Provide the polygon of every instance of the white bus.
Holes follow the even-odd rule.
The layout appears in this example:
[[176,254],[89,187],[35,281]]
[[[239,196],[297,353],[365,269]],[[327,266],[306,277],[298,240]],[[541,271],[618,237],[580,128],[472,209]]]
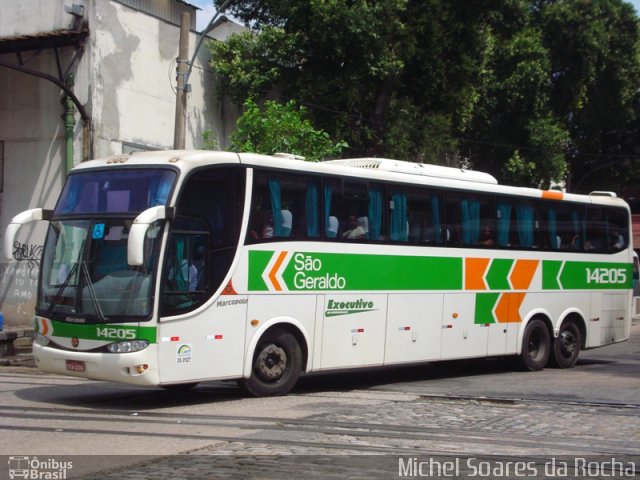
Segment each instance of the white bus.
[[7,257],[20,226],[39,219],[50,222],[42,259],[35,318],[34,357],[42,371],[139,385],[188,386],[208,380],[237,379],[255,396],[287,394],[302,373],[491,356],[519,356],[526,369],[539,370],[551,363],[563,368],[573,367],[580,351],[625,340],[630,333],[632,296],[632,256],[629,207],[608,191],[582,195],[498,185],[493,176],[477,172],[384,159],[355,159],[312,163],[284,155],[266,156],[220,152],[165,151],[136,153],[83,163],[72,169],[54,211],[29,210],[13,218],[4,239]]

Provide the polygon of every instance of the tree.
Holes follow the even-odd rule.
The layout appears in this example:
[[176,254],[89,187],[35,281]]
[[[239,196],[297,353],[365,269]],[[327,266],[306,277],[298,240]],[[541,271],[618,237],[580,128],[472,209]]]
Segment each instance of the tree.
[[[581,191],[603,188],[603,173],[608,179],[610,189],[619,189],[628,180],[619,172],[629,172],[628,168],[612,168],[602,171],[600,165],[621,166],[632,157],[638,158],[638,132],[633,130],[638,118],[638,88],[640,84],[640,37],[637,17],[631,5],[619,0],[568,0],[549,3],[540,13],[540,21],[552,63],[552,82],[551,105],[557,118],[561,118],[571,138],[571,148],[568,158],[574,183],[580,182]],[[597,175],[589,175],[595,169],[599,169]]]
[[[267,91],[285,100],[293,98],[308,107],[312,121],[335,138],[345,138],[349,141],[351,155],[395,155],[417,160],[435,160],[456,152],[455,123],[469,119],[478,96],[474,86],[479,65],[483,60],[483,13],[490,0],[471,0],[462,5],[453,5],[447,0],[430,0],[424,3],[402,0],[350,1],[246,0],[233,3],[233,14],[249,23],[255,31],[230,39],[227,43],[215,42],[210,44],[213,59],[212,64],[222,78],[221,93],[230,95],[237,102],[252,95],[267,96]],[[401,138],[390,136],[388,132],[396,132]]]
[[250,152],[269,154],[280,152],[304,156],[306,160],[315,161],[339,156],[342,149],[346,147],[346,142],[333,143],[327,133],[313,128],[309,120],[304,118],[306,114],[304,107],[299,107],[295,101],[290,101],[285,104],[280,104],[274,101],[266,101],[262,111],[254,100],[250,98],[244,102],[244,111],[237,123],[237,127],[232,136],[231,151]]
[[[387,156],[422,162],[463,164],[492,173],[500,180],[533,186],[547,186],[566,177],[584,178],[594,169],[617,158],[631,162],[640,154],[640,142],[634,140],[640,132],[638,86],[640,82],[638,20],[631,6],[621,0],[466,0],[236,0],[231,12],[251,26],[251,32],[210,44],[214,67],[221,77],[221,94],[228,94],[240,105],[247,97],[275,98],[285,103],[293,98],[307,109],[307,118],[332,138],[349,142],[349,156]],[[604,170],[611,183],[629,182],[628,176]],[[602,187],[602,175],[594,177]],[[585,179],[580,188],[591,186]]]
[[[476,115],[469,130],[472,140],[467,143],[467,153],[474,165],[480,166],[505,181],[522,185],[549,187],[552,181],[561,181],[568,168],[564,157],[569,135],[559,120],[554,116],[549,102],[551,93],[550,82],[551,66],[547,48],[543,45],[543,34],[538,28],[522,27],[503,37],[496,35],[494,42],[495,47],[487,68],[489,72],[484,95],[479,103]],[[522,11],[522,23],[529,23],[529,11]],[[515,160],[524,162],[516,168]]]

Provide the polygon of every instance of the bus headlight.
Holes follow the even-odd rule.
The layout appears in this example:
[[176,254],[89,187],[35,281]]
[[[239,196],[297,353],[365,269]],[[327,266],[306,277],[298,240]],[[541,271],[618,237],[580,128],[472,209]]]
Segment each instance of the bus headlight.
[[50,339],[47,337],[41,334],[37,333],[35,333],[33,338],[33,342],[36,344],[40,346],[48,346],[50,343]]
[[127,353],[136,352],[145,349],[149,344],[149,342],[145,340],[132,340],[128,341],[123,341],[114,343],[107,345],[108,351],[112,353]]

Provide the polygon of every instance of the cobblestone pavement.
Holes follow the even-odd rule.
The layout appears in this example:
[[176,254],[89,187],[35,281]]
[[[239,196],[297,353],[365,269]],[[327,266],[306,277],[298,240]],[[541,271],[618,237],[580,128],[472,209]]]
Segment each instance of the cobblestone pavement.
[[[121,457],[112,463],[106,458],[76,457],[80,465],[68,478],[97,479],[285,479],[292,476],[308,479],[381,479],[405,477],[456,478],[640,478],[640,399],[632,403],[564,400],[549,401],[533,396],[512,400],[505,397],[488,398],[439,393],[435,386],[414,391],[398,391],[398,384],[371,389],[361,388],[335,390],[304,388],[284,398],[244,399],[233,386],[213,382],[199,386],[184,397],[162,391],[133,390],[113,385],[41,377],[39,386],[18,398],[16,405],[0,405],[2,423],[20,433],[22,427],[40,436],[59,435],[61,445],[72,434],[106,443],[124,433],[138,446],[145,442],[157,445],[176,444],[176,456]],[[628,353],[614,361],[612,356],[601,363],[545,376],[501,375],[499,381],[524,382],[530,387],[538,382],[593,381],[593,389],[602,388],[604,376],[618,368],[611,390],[627,385],[627,392],[638,391],[637,343],[627,342]],[[6,394],[21,385],[37,383],[28,368],[17,367]],[[35,396],[44,392],[59,403],[44,403]],[[516,463],[527,467],[523,475],[514,474]],[[575,467],[564,472],[554,467],[564,464]],[[128,465],[109,470],[109,465]]]
[[[220,441],[187,454],[148,461],[136,466],[86,477],[91,479],[196,478],[285,478],[293,474],[308,478],[398,478],[400,465],[405,466],[405,476],[433,476],[444,465],[457,463],[459,476],[479,473],[476,466],[485,462],[502,466],[510,462],[530,462],[530,478],[552,478],[542,474],[550,462],[563,458],[572,466],[578,457],[591,462],[610,462],[612,458],[633,464],[633,473],[640,472],[640,408],[602,405],[556,404],[541,402],[498,402],[464,399],[380,396],[378,400],[369,392],[349,392],[331,402],[325,402],[333,393],[308,395],[323,398],[314,408],[312,397],[305,407],[323,411],[297,420],[278,419],[235,440]],[[420,475],[410,464],[420,465],[438,465],[431,475]],[[595,468],[588,477],[610,478],[612,472]],[[562,476],[583,479],[584,475]]]

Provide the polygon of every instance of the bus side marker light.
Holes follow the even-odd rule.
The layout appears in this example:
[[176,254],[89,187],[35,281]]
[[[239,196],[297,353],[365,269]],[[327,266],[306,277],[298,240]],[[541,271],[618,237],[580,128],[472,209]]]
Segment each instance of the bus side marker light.
[[258,321],[260,320],[254,319],[250,321],[251,326],[256,327],[258,326],[260,322]]
[[457,319],[459,315],[458,314],[457,312],[454,312],[452,315],[453,318],[456,319]]
[[146,364],[136,365],[135,369],[137,373],[137,374],[141,374],[145,372],[148,368],[148,365]]

